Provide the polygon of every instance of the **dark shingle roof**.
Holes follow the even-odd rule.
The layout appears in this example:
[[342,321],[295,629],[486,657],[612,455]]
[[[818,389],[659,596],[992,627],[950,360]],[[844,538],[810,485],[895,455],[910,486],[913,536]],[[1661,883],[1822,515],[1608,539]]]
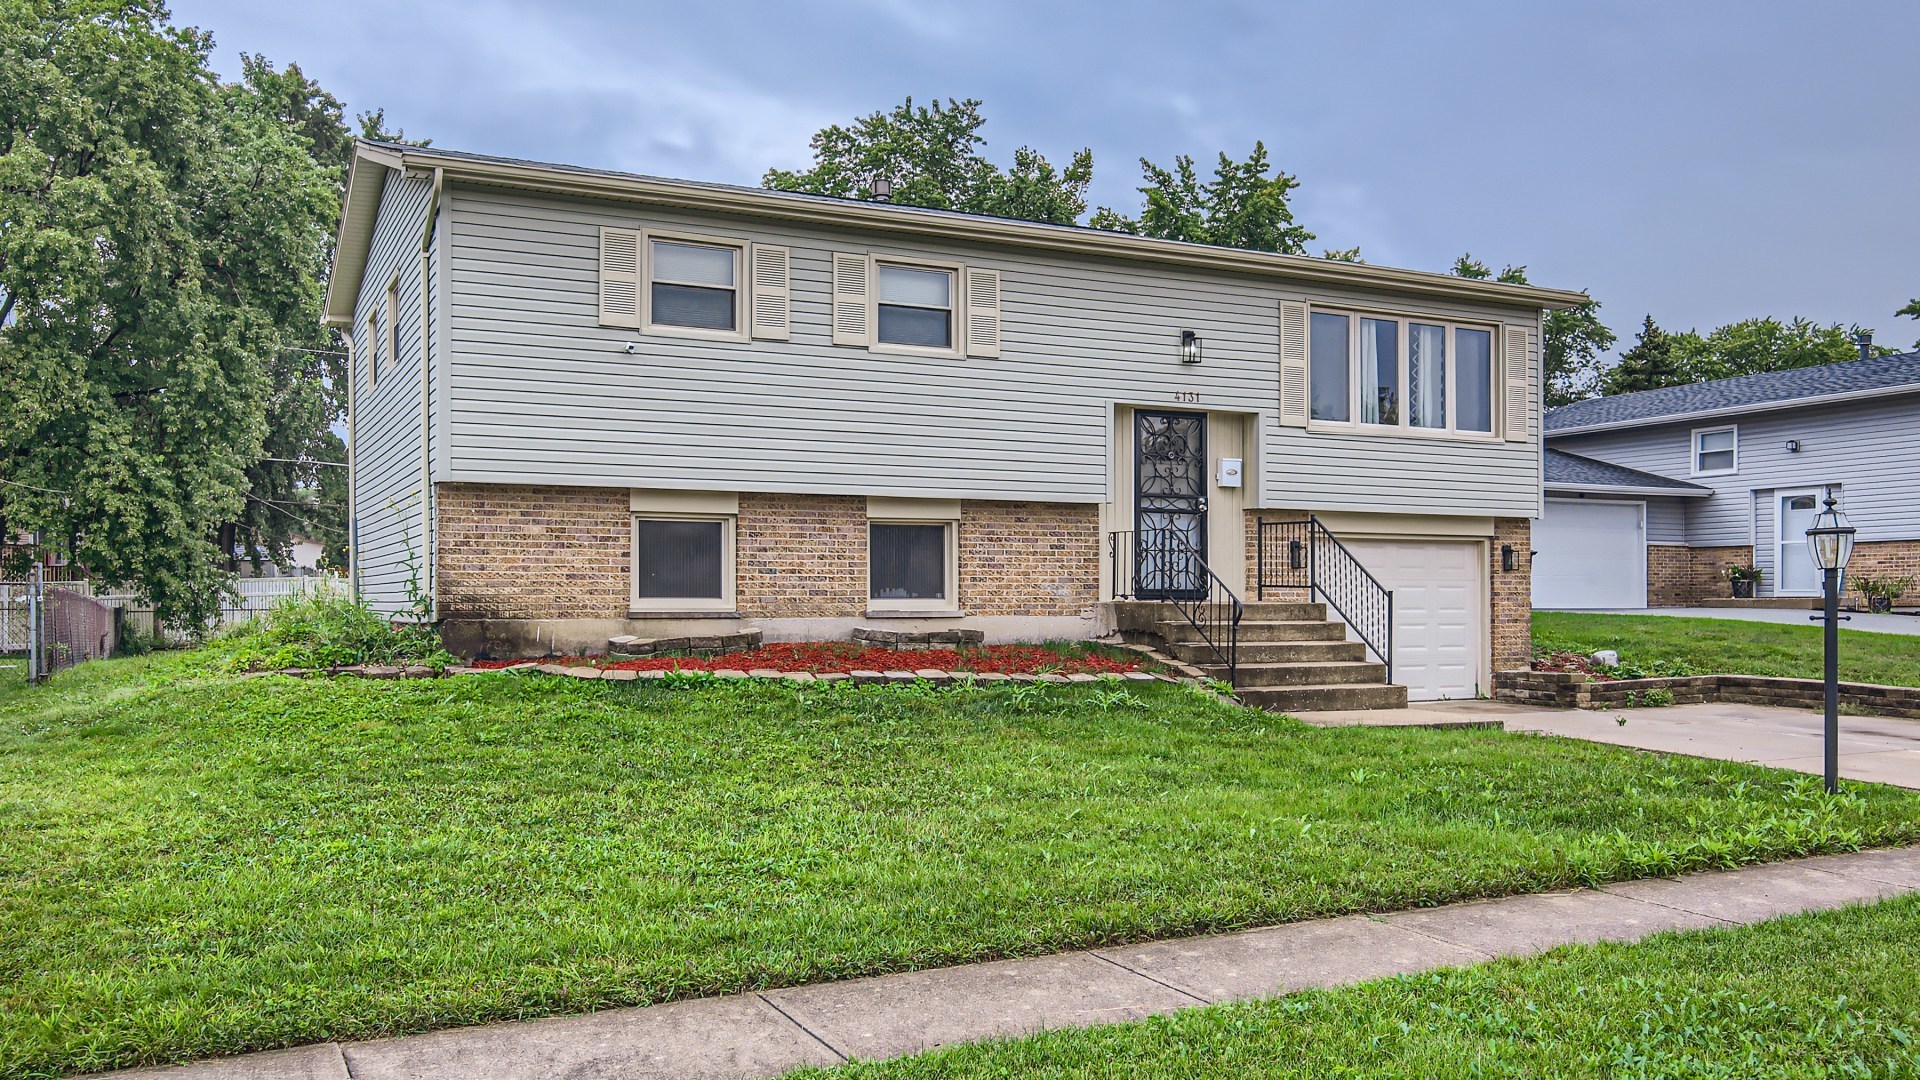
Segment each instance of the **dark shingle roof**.
[[1569,486],[1607,488],[1650,489],[1671,490],[1675,495],[1708,494],[1711,489],[1687,482],[1549,448],[1545,450],[1544,466],[1545,486],[1549,489]]
[[1920,351],[1597,398],[1549,410],[1544,423],[1548,435],[1595,427],[1765,407],[1840,394],[1907,388],[1920,389]]

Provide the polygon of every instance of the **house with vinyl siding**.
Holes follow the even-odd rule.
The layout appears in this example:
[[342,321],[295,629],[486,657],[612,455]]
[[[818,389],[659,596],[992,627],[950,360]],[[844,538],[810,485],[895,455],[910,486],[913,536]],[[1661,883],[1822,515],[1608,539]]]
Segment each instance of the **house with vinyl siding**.
[[1592,399],[1547,413],[1546,509],[1534,536],[1533,602],[1540,608],[1598,609],[1696,605],[1731,599],[1725,566],[1754,566],[1761,572],[1756,592],[1762,603],[1813,602],[1823,584],[1806,548],[1805,532],[1830,490],[1859,532],[1849,574],[1880,577],[1920,574],[1920,381],[1920,353],[1907,353]]
[[[1489,693],[1492,671],[1527,663],[1528,530],[1542,503],[1539,342],[1543,309],[1580,303],[1580,293],[891,205],[366,142],[356,147],[326,315],[352,335],[353,582],[370,605],[397,612],[422,595],[454,650],[496,656],[604,650],[609,637],[663,638],[755,629],[768,641],[847,639],[856,629],[977,630],[990,641],[1092,638],[1128,630],[1129,602],[1182,600],[1188,585],[1244,604],[1240,673],[1302,688],[1380,682],[1389,662],[1399,700]],[[1335,557],[1366,570],[1339,587],[1392,594],[1388,633],[1343,630],[1327,583]],[[1311,520],[1318,546],[1283,548]]]

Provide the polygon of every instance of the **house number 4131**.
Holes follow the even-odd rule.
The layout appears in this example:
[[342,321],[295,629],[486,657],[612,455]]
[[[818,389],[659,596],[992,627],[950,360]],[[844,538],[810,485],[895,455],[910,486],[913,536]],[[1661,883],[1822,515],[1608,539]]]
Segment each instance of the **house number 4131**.
[[1199,392],[1191,391],[1176,391],[1173,395],[1173,401],[1180,403],[1192,403],[1196,404],[1200,402],[1201,396]]

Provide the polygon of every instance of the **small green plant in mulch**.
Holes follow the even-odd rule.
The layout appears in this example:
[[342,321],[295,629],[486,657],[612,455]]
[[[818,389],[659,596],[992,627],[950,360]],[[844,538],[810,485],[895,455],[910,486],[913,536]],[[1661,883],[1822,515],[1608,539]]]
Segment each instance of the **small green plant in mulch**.
[[448,666],[456,659],[442,648],[435,626],[425,622],[397,621],[345,596],[324,594],[283,597],[261,617],[237,625],[216,638],[203,653],[206,660],[219,669],[238,671],[313,668],[368,664]]

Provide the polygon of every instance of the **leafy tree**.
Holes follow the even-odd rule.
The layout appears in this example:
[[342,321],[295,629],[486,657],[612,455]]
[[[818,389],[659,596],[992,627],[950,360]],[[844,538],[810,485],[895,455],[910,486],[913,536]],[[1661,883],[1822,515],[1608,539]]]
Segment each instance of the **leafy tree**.
[[1192,157],[1178,155],[1171,170],[1140,158],[1146,184],[1139,189],[1146,201],[1140,217],[1134,220],[1102,206],[1090,220],[1092,227],[1142,236],[1288,254],[1304,254],[1314,234],[1294,223],[1288,196],[1298,184],[1297,177],[1273,169],[1263,142],[1257,142],[1246,161],[1235,161],[1221,152],[1211,181],[1200,181]]
[[[1543,362],[1545,377],[1545,406],[1551,408],[1594,396],[1600,392],[1601,376],[1600,356],[1616,342],[1616,335],[1598,318],[1599,302],[1589,298],[1585,303],[1570,309],[1548,311],[1544,319]],[[1451,272],[1457,276],[1480,279],[1492,279],[1514,284],[1528,284],[1525,266],[1508,265],[1496,274],[1468,253],[1458,258]]]
[[1852,340],[1850,331],[1838,324],[1820,325],[1798,316],[1785,323],[1768,316],[1739,321],[1717,328],[1708,335],[1688,334],[1674,336],[1674,355],[1686,382],[1713,380],[1848,361],[1859,358],[1858,348]]
[[890,200],[898,204],[1072,225],[1086,209],[1085,194],[1092,175],[1092,154],[1086,148],[1075,153],[1065,169],[1058,169],[1041,154],[1026,146],[1017,150],[1011,167],[1003,171],[979,152],[986,141],[978,132],[985,122],[978,99],[935,101],[929,106],[915,107],[911,96],[900,106],[855,120],[851,126],[832,125],[813,135],[814,165],[801,172],[770,168],[761,181],[766,188],[872,200],[871,182],[879,178],[891,183]]
[[[1633,346],[1622,352],[1619,361],[1603,376],[1603,391],[1609,395],[1681,385],[1692,381],[1676,355],[1676,337],[1661,329],[1648,313]],[[1686,338],[1697,340],[1697,336],[1687,333]],[[1681,343],[1682,350],[1689,348],[1689,343]]]
[[[1920,320],[1920,298],[1910,299],[1907,304],[1894,313],[1898,316],[1905,316]],[[1920,352],[1920,341],[1915,341],[1914,349]]]
[[1363,264],[1365,260],[1361,257],[1361,250],[1358,246],[1347,249],[1324,249],[1322,258],[1329,260]]
[[73,555],[107,583],[133,586],[171,624],[198,628],[213,614],[226,584],[219,526],[240,520],[252,492],[247,474],[266,446],[288,333],[316,321],[327,240],[339,206],[334,178],[314,161],[307,139],[284,123],[252,88],[220,86],[208,66],[209,34],[169,25],[164,7],[140,0],[0,0],[0,231],[0,399],[0,473],[7,524],[66,539]]

